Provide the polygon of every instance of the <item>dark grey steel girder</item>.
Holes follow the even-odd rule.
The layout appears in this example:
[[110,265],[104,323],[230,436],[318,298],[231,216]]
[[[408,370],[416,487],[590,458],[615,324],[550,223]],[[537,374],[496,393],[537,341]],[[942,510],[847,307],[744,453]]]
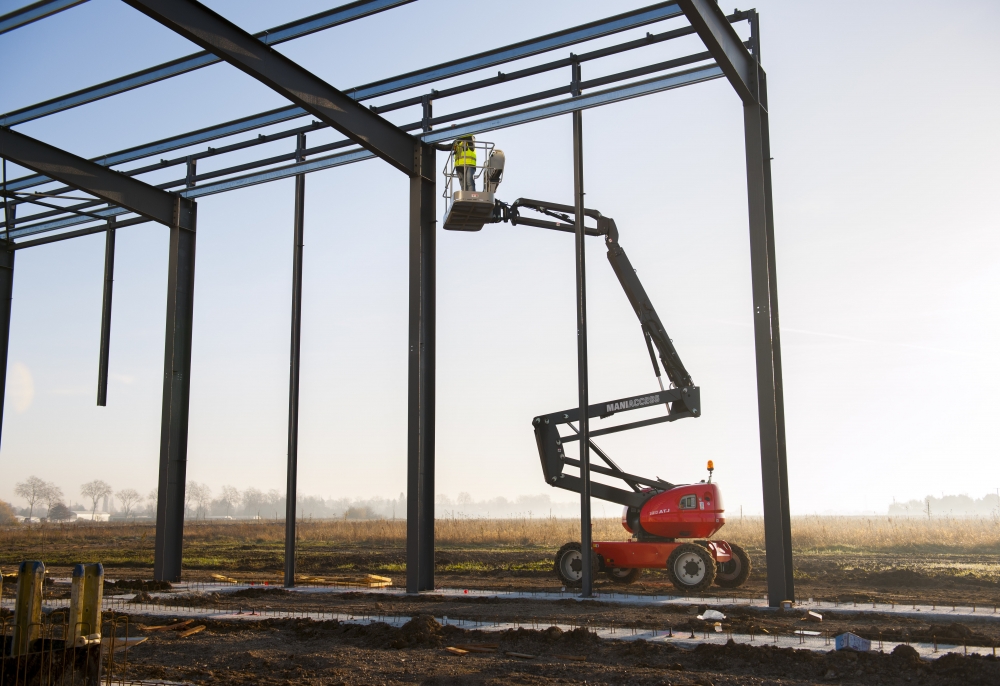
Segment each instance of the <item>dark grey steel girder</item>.
[[[199,52],[68,94],[10,112],[0,117],[0,125],[13,126],[92,102],[218,63],[220,59],[211,53]],[[254,36],[269,45],[275,45],[359,19],[415,1],[411,0],[360,0],[254,34]],[[86,0],[76,0],[75,4]]]
[[[766,75],[759,62],[759,58],[748,51],[717,5],[710,0],[678,0],[679,4],[743,102],[745,134],[751,260],[752,295],[757,379],[759,430],[769,605],[777,606],[784,600],[794,600],[793,558],[792,552],[778,308],[766,82]],[[753,41],[759,41],[757,21],[752,19]]]
[[193,230],[194,226],[194,202],[171,193],[164,191],[105,167],[9,129],[0,128],[0,156],[25,167],[136,213],[163,224]]
[[85,2],[87,0],[39,0],[39,1],[4,15],[0,16],[0,35],[42,19]]
[[417,140],[302,67],[226,19],[194,0],[122,0],[128,4],[246,73],[407,174],[414,175]]
[[99,372],[97,402],[97,406],[106,406],[109,370],[111,319],[112,310],[116,232],[115,224],[117,219],[113,217],[108,220],[106,231],[105,260],[104,282],[99,357]]
[[435,150],[429,145],[421,145],[418,160],[423,173],[412,176],[410,182],[408,402],[407,477],[407,593],[434,589],[435,400],[436,324],[436,215]]
[[[2,438],[2,431],[3,413],[5,401],[6,378],[9,344],[10,322],[11,317],[15,251],[11,249],[12,244],[7,240],[5,235],[4,239],[0,244],[0,438]],[[13,222],[16,207],[8,205],[5,201],[4,205],[5,215],[5,229],[9,229]]]
[[[436,65],[388,79],[352,88],[345,91],[353,98],[360,101],[388,94],[402,89],[416,87],[477,70],[491,67],[676,17],[682,13],[674,2],[666,2],[488,51],[462,59]],[[94,158],[95,162],[111,166],[237,134],[304,116],[307,112],[296,106],[289,106],[232,121]],[[0,116],[0,125],[10,126],[112,95],[121,91],[100,89],[116,82],[107,83]],[[43,183],[45,178],[26,177],[9,182],[8,189],[19,190]],[[138,77],[145,72],[140,72],[124,79]],[[580,55],[581,59],[591,59],[592,55]],[[138,83],[126,90],[146,84]],[[152,70],[168,67],[162,64]],[[676,34],[685,33],[680,28]]]
[[749,52],[723,12],[713,0],[676,0],[744,103],[758,102],[757,83],[758,62]]

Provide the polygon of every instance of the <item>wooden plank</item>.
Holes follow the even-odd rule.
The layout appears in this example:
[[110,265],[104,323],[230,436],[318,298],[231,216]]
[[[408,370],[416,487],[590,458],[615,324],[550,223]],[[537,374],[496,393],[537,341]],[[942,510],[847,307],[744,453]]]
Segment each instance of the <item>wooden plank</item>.
[[203,631],[207,628],[206,625],[199,625],[185,631],[179,633],[178,636],[181,638],[185,638],[194,635]]

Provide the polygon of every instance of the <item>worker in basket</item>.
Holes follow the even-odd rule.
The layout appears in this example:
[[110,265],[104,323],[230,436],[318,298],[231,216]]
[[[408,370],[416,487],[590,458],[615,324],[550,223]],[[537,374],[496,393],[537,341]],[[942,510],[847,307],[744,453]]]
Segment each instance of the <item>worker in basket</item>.
[[475,181],[477,158],[475,146],[475,137],[470,134],[458,137],[453,143],[454,167],[460,183],[461,191],[476,191]]

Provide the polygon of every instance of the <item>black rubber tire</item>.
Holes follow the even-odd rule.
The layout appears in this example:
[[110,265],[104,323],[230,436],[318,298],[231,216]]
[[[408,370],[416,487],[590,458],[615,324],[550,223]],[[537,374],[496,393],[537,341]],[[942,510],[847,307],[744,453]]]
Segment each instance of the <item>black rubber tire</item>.
[[630,584],[638,580],[642,573],[642,568],[606,568],[604,571],[608,578],[615,583],[622,584]]
[[667,561],[666,570],[668,578],[677,590],[688,593],[700,592],[709,588],[715,579],[716,573],[716,564],[710,553],[703,547],[696,544],[686,543],[680,545],[672,552]]
[[[570,542],[561,547],[555,556],[554,571],[563,583],[569,587],[582,587],[582,545],[578,542]],[[599,556],[593,552],[591,556],[593,573],[591,578],[596,578],[599,568]],[[581,560],[575,565],[573,559]]]
[[746,582],[752,570],[752,562],[748,554],[738,545],[730,543],[733,556],[729,563],[717,563],[717,570],[715,584],[723,588],[738,588]]

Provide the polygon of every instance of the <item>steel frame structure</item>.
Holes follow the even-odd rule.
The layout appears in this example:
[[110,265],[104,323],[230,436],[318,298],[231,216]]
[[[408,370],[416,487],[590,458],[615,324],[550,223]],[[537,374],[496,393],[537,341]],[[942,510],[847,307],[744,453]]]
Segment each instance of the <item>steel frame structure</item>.
[[[115,230],[152,220],[169,225],[171,231],[155,577],[172,581],[180,576],[193,294],[196,198],[286,178],[296,178],[294,225],[285,583],[293,585],[303,222],[306,174],[379,157],[410,177],[410,271],[408,419],[407,591],[433,589],[433,549],[435,358],[435,165],[432,145],[468,133],[477,134],[571,113],[574,130],[574,204],[581,215],[583,186],[582,110],[725,77],[742,100],[745,135],[761,461],[770,603],[794,598],[773,229],[766,77],[761,65],[758,15],[754,9],[725,16],[712,0],[672,0],[342,91],[328,84],[269,46],[384,11],[414,0],[359,0],[252,36],[194,0],[122,0],[198,45],[205,51],[0,116],[0,155],[36,173],[3,182],[4,230],[0,242],[0,375],[5,375],[15,251],[93,233],[107,232],[98,405],[106,401]],[[225,60],[284,96],[292,105],[85,160],[12,131],[10,127],[196,69]],[[691,24],[612,45],[425,92],[412,92],[439,82],[682,17]],[[699,35],[707,50],[587,80],[582,79],[582,65],[693,34]],[[434,102],[569,68],[570,83],[434,117]],[[284,140],[294,139],[295,150],[198,174],[197,161]],[[577,244],[580,405],[587,400],[585,275],[579,234]],[[80,3],[68,0],[44,0],[0,18],[0,34]],[[152,187],[134,178],[173,167],[183,167],[183,176]],[[306,134],[333,127],[344,139],[307,148]],[[417,107],[420,118],[399,127],[382,114]],[[405,91],[402,98],[366,108],[358,103]],[[589,535],[589,498],[582,501],[584,539]],[[749,23],[749,40],[740,39],[732,24]],[[45,209],[31,213],[18,212],[31,204]],[[590,463],[582,450],[581,474]],[[91,198],[66,195],[81,190]],[[218,148],[206,144],[227,138]]]

